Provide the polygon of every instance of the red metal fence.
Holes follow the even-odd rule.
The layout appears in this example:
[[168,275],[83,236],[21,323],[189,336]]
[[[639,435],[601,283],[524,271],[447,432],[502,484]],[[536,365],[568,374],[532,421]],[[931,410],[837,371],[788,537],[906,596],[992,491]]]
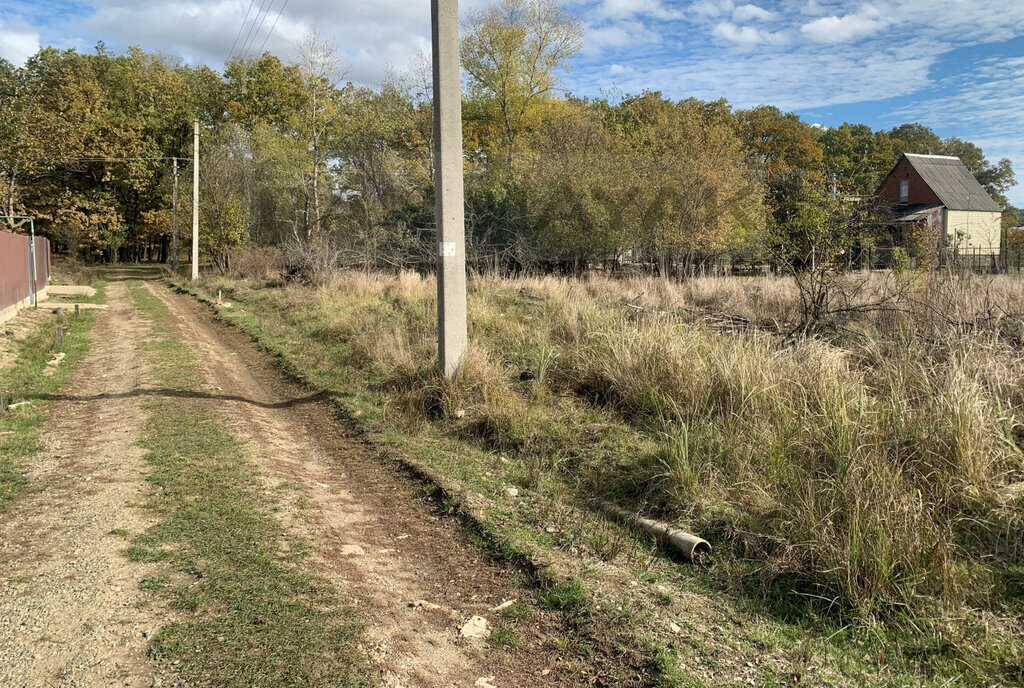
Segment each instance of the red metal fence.
[[[30,236],[0,232],[0,311],[16,304],[30,300],[32,293],[30,278]],[[47,238],[35,237],[35,291],[38,292],[47,287],[50,275],[50,246]]]

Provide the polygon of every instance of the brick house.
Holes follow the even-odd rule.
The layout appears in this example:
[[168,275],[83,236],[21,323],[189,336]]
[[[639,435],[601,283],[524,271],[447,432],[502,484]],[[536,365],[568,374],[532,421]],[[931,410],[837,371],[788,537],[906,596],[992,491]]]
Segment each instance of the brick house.
[[978,256],[998,256],[1000,249],[1002,208],[989,195],[959,158],[948,156],[908,154],[903,155],[879,187],[877,197],[881,205],[890,207],[894,217],[896,245],[900,244],[899,237],[914,225],[925,225],[941,244],[963,253]]

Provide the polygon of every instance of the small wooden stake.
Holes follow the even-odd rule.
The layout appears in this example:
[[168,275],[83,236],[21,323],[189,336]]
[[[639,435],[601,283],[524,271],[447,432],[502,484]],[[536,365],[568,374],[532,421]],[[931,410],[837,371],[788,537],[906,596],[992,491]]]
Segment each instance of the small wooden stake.
[[56,327],[56,333],[58,348],[62,349],[63,347],[64,329],[62,325],[58,324]]
[[3,397],[3,392],[4,391],[0,390],[0,415],[4,414],[5,409]]
[[80,315],[80,308],[79,304],[75,303],[75,316],[77,319]]

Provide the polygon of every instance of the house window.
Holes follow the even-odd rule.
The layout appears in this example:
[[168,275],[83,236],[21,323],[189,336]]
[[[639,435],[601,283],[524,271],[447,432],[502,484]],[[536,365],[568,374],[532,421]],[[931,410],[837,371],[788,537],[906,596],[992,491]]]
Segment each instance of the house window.
[[909,200],[909,179],[904,179],[900,181],[900,204],[908,204]]

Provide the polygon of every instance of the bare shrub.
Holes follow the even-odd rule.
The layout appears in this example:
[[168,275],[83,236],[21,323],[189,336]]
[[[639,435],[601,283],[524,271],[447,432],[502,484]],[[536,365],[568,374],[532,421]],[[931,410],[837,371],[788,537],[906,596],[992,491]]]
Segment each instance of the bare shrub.
[[285,256],[281,249],[275,247],[256,246],[232,249],[229,261],[230,267],[229,274],[234,277],[261,281],[269,283],[279,283],[286,272],[286,263]]
[[319,236],[314,240],[308,241],[292,240],[285,244],[283,249],[288,273],[304,278],[309,283],[316,285],[323,284],[331,279],[339,271],[347,266],[351,257],[351,250],[330,236]]
[[102,279],[105,273],[104,266],[80,261],[72,258],[62,257],[54,257],[52,261],[52,267],[51,281],[80,285],[88,285]]

